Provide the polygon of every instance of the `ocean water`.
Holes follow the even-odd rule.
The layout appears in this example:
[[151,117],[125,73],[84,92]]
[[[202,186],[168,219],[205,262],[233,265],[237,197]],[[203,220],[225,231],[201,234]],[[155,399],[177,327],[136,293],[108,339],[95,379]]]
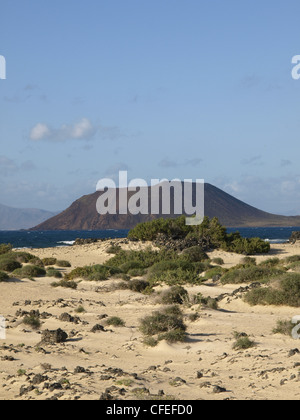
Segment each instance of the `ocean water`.
[[[89,231],[8,231],[0,231],[0,243],[11,243],[14,248],[40,248],[66,246],[72,245],[77,238],[126,238],[129,230],[102,230],[92,231],[88,230]],[[293,231],[300,231],[299,227],[277,227],[273,228],[227,228],[228,233],[239,231],[243,237],[259,237],[272,243],[284,243],[289,239]]]
[[113,230],[81,231],[74,231],[0,231],[0,243],[8,243],[12,244],[14,248],[38,248],[59,247],[72,245],[77,238],[81,238],[85,239],[90,238],[126,238],[129,230]]

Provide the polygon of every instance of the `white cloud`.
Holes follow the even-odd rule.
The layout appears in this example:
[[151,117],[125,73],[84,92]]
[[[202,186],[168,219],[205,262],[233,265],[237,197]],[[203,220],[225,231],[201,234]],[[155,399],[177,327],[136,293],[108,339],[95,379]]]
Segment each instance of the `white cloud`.
[[38,123],[32,128],[30,132],[29,137],[32,141],[42,141],[44,140],[54,142],[63,142],[69,140],[88,140],[94,136],[97,131],[97,129],[87,118],[83,118],[75,123],[70,125],[64,124],[59,129],[54,129],[43,123]]
[[100,125],[94,125],[89,119],[84,117],[72,124],[64,124],[58,128],[53,128],[46,124],[39,122],[32,128],[29,134],[29,140],[35,141],[64,142],[70,140],[84,140],[86,141],[92,139],[97,134],[99,139],[104,140],[115,140],[125,136],[117,126],[112,127]]
[[45,139],[49,139],[47,138],[51,137],[51,131],[47,125],[41,123],[37,123],[32,129],[30,133],[30,139],[34,141],[39,141]]

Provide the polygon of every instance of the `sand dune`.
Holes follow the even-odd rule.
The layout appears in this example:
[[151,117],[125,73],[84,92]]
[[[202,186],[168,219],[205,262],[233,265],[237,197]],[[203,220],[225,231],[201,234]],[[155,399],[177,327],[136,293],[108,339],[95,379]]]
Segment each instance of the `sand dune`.
[[[138,328],[140,318],[160,308],[156,295],[147,296],[127,290],[114,290],[113,285],[117,280],[98,282],[81,281],[76,290],[50,286],[54,279],[45,277],[32,281],[27,279],[0,283],[0,299],[1,315],[5,317],[7,326],[5,340],[0,340],[0,399],[26,400],[63,399],[89,399],[110,398],[130,400],[151,398],[188,400],[205,399],[211,400],[228,399],[300,399],[299,379],[300,353],[295,350],[299,345],[297,340],[271,332],[279,319],[291,320],[293,316],[300,315],[300,309],[287,307],[263,306],[249,307],[238,294],[219,301],[219,310],[199,309],[199,305],[183,306],[187,331],[187,340],[183,343],[172,344],[162,341],[155,347],[146,347],[142,342],[142,335]],[[53,256],[70,261],[73,268],[87,264],[103,263],[111,256],[106,253],[108,242],[61,248],[29,250],[41,258]],[[214,284],[209,281],[202,286],[186,287],[190,295],[200,292],[205,296],[216,297],[223,293],[231,293],[240,286]],[[233,350],[233,331],[246,332],[255,343],[254,347],[242,351]],[[42,343],[43,331],[60,329],[68,333],[68,339],[61,343]],[[42,327],[37,331],[23,324],[24,311],[29,312],[37,309],[41,315]],[[280,244],[272,246],[272,255],[283,257],[300,253],[299,245]],[[215,250],[210,257],[222,257],[227,268],[239,263],[242,256]],[[119,327],[106,326],[104,322],[107,316],[120,316],[126,325]],[[123,249],[144,247],[148,244],[131,243],[122,244]],[[199,310],[199,318],[192,322],[187,316]],[[97,324],[103,325],[103,330],[90,331]],[[69,320],[61,320],[60,316],[65,313],[70,316]],[[84,307],[84,313],[75,312],[79,306]],[[258,256],[258,262],[270,256]]]

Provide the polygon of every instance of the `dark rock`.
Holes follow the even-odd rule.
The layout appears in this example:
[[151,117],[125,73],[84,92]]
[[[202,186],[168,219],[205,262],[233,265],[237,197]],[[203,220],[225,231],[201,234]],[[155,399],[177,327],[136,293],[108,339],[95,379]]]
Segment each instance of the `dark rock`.
[[22,385],[19,392],[19,395],[22,396],[35,389],[36,388],[32,385],[31,385],[27,387],[26,387],[23,385]]
[[217,385],[215,387],[214,385],[213,392],[214,393],[221,393],[226,392],[226,389]]
[[293,357],[295,355],[300,353],[299,349],[295,348],[296,349],[291,349],[288,354],[288,357]]
[[100,331],[104,332],[106,331],[102,325],[101,324],[97,324],[93,326],[91,330],[91,332],[96,333],[94,332]]
[[32,382],[33,385],[38,385],[47,380],[48,380],[48,377],[46,376],[44,376],[40,374],[36,374],[33,378],[31,382]]
[[74,317],[69,314],[65,312],[60,315],[59,320],[66,322],[70,322],[78,324],[80,321],[79,317]]
[[58,382],[56,382],[51,384],[50,384],[49,389],[50,391],[59,390],[57,389],[62,389],[62,385]]
[[68,337],[67,333],[61,329],[60,328],[56,330],[47,330],[43,331],[42,335],[42,339],[41,342],[45,344],[51,344],[62,343],[66,341]]
[[74,373],[76,374],[77,373],[85,373],[86,371],[84,367],[78,366],[74,369]]

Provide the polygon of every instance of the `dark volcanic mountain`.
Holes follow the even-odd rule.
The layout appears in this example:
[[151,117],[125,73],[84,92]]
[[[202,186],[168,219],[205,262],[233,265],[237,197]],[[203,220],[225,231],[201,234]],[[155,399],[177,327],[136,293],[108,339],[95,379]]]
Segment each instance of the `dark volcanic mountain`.
[[[163,216],[161,213],[157,215],[144,215],[140,214],[134,215],[129,214],[123,215],[118,214],[119,205],[118,194],[119,190],[117,189],[117,198],[116,202],[117,214],[113,214],[99,215],[96,209],[96,203],[99,197],[103,193],[97,192],[84,196],[74,202],[68,209],[33,228],[30,230],[83,230],[128,229],[132,228],[137,224],[143,222],[152,220],[159,217],[176,217],[173,212],[168,216]],[[224,226],[229,227],[262,227],[285,226],[300,226],[300,216],[281,216],[268,213],[255,208],[239,200],[210,184],[205,184],[204,188],[205,196],[204,208],[206,216],[210,218],[217,217]],[[132,196],[136,193],[128,193],[128,201]],[[149,200],[151,194],[149,186],[148,191]],[[171,191],[170,201],[174,198]]]

